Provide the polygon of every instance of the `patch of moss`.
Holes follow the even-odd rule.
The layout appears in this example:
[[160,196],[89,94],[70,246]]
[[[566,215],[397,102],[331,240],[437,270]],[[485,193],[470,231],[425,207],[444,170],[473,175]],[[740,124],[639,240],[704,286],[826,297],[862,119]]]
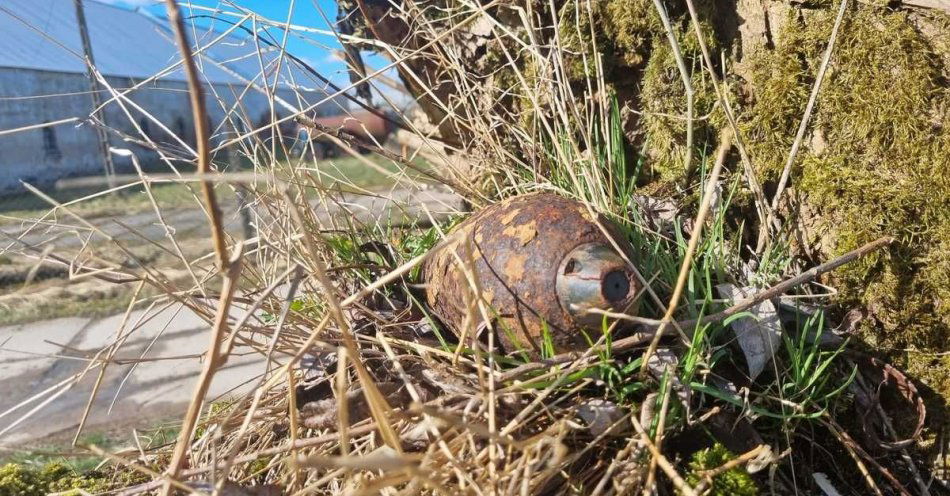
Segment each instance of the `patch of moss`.
[[690,72],[690,83],[694,91],[693,104],[693,147],[687,151],[687,98],[673,51],[665,37],[658,38],[645,70],[640,99],[643,112],[642,131],[645,135],[645,146],[650,160],[649,165],[662,181],[682,177],[685,172],[685,158],[687,153],[693,153],[693,164],[700,160],[706,149],[712,146],[723,119],[721,111],[715,109],[716,98],[714,88],[708,74],[701,69],[701,55],[697,52],[685,52],[683,56]]
[[273,458],[272,456],[266,456],[257,459],[249,464],[247,469],[249,473],[254,474],[261,472],[267,468],[271,462]]
[[[713,496],[754,496],[759,494],[758,487],[748,472],[743,467],[734,467],[713,478],[708,495]],[[689,470],[686,475],[686,479],[690,486],[694,487],[701,482],[705,471],[714,470],[736,457],[721,444],[717,443],[714,446],[694,453],[689,464]]]
[[[605,76],[608,80],[614,71],[639,67],[644,63],[655,34],[662,31],[662,25],[651,0],[600,0],[591,2],[567,1],[559,11],[558,36],[569,80],[577,80],[592,77],[595,52],[603,57]],[[587,65],[583,64],[586,56]]]
[[[717,105],[715,90],[710,74],[704,65],[701,47],[687,12],[670,12],[672,26],[693,92],[693,147],[687,151],[687,99],[685,87],[668,35],[661,25],[653,31],[652,49],[644,70],[639,101],[642,112],[642,130],[650,166],[660,179],[666,181],[682,177],[685,172],[685,159],[688,153],[693,153],[692,164],[696,164],[709,149],[714,146],[719,129],[725,124],[724,115]],[[719,15],[711,2],[699,2],[697,13],[706,46],[713,53],[718,53],[725,47],[713,28]]]
[[54,492],[70,494],[81,494],[80,490],[92,493],[108,491],[112,485],[107,475],[101,472],[91,471],[80,474],[60,463],[49,463],[37,469],[31,468],[21,464],[10,463],[0,467],[0,496],[39,496]]
[[[827,243],[825,256],[838,255],[884,235],[896,237],[896,242],[890,249],[848,265],[836,273],[842,303],[867,306],[876,325],[865,327],[864,340],[875,347],[901,347],[942,348],[950,337],[950,239],[950,130],[950,90],[946,87],[950,68],[906,13],[859,5],[842,27],[831,66],[821,91],[813,119],[813,134],[807,141],[792,175],[794,187],[817,214],[811,241],[823,236]],[[742,113],[743,127],[754,164],[765,181],[774,181],[782,171],[834,22],[834,11],[830,8],[805,15],[794,11],[784,26],[774,50],[763,50],[752,55],[751,85],[755,94]]]
[[615,70],[641,67],[649,54],[655,35],[663,30],[662,22],[651,0],[604,0],[600,6],[601,20],[596,31],[603,34],[604,40],[601,50],[610,60],[609,66]]
[[0,326],[12,325],[63,317],[77,317],[102,318],[119,313],[129,306],[131,298],[130,293],[123,293],[111,288],[106,288],[102,290],[80,295],[65,293],[57,300],[36,298],[33,305],[0,305]]

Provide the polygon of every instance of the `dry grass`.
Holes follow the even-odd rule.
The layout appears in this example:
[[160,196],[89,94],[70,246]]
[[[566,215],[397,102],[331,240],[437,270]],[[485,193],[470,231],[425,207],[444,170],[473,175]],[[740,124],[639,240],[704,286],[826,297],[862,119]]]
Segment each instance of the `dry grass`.
[[[420,223],[392,223],[389,211],[361,212],[337,188],[374,196],[344,172],[328,184],[323,163],[313,167],[264,139],[271,127],[252,129],[218,145],[244,154],[253,167],[243,172],[209,172],[169,179],[193,193],[197,182],[248,196],[254,234],[245,240],[226,231],[217,215],[208,216],[216,243],[199,256],[184,255],[171,228],[153,242],[180,265],[176,277],[138,256],[124,242],[85,217],[79,202],[63,204],[36,192],[54,205],[44,221],[79,233],[89,242],[68,250],[10,241],[3,251],[69,266],[72,279],[102,279],[130,291],[149,312],[180,303],[213,324],[203,368],[177,444],[107,453],[94,446],[77,446],[107,458],[117,471],[143,473],[150,481],[121,489],[120,495],[182,490],[204,495],[232,486],[278,487],[282,494],[529,494],[552,493],[609,494],[702,494],[709,489],[748,495],[758,484],[785,493],[811,480],[811,471],[833,470],[844,487],[901,492],[923,476],[895,472],[889,456],[880,463],[847,434],[834,417],[856,408],[849,385],[859,368],[838,349],[822,350],[814,343],[826,328],[820,319],[788,327],[802,333],[791,335],[761,381],[746,378],[729,326],[756,302],[793,291],[809,299],[813,288],[796,289],[830,267],[803,272],[793,263],[766,263],[783,255],[782,232],[748,162],[726,93],[717,87],[718,105],[726,111],[742,171],[729,182],[718,180],[730,146],[724,143],[717,160],[685,153],[683,163],[699,172],[680,197],[687,204],[703,191],[697,216],[683,216],[667,231],[635,209],[635,174],[617,127],[618,111],[605,88],[601,60],[580,53],[587,86],[568,85],[565,55],[556,36],[542,41],[510,32],[486,11],[497,4],[454,4],[436,17],[413,1],[393,8],[408,21],[416,42],[401,47],[364,39],[391,56],[403,79],[425,90],[433,80],[418,61],[432,60],[454,92],[431,91],[425,103],[447,114],[436,130],[406,115],[398,115],[416,145],[405,158],[388,155],[353,156],[359,164],[394,172],[394,186],[420,195],[435,187],[406,164],[423,158],[468,204],[479,207],[505,197],[540,190],[555,190],[618,222],[643,257],[632,261],[646,288],[640,316],[607,315],[589,350],[528,359],[504,355],[472,334],[459,343],[413,300],[419,264],[460,212],[457,204],[410,200],[395,207],[419,211]],[[511,86],[486,89],[463,68],[465,55],[454,37],[477,22],[489,24],[500,39]],[[728,198],[740,182],[751,188],[760,220],[760,270],[752,275],[729,237]],[[206,404],[204,395],[218,368],[239,350],[265,356],[258,380],[222,403]],[[36,414],[80,380],[102,374],[136,325],[125,321],[114,342],[94,356],[83,371],[1,415],[12,419]],[[715,422],[747,427],[754,433],[733,436],[749,447],[726,460],[699,456],[716,441]],[[719,282],[747,283],[751,275],[765,280],[759,299],[731,308],[712,289]],[[824,453],[853,455],[854,466],[819,463],[800,447],[814,436]],[[592,428],[580,415],[596,399],[614,405],[603,429]],[[462,295],[476,321],[489,312],[476,281]],[[211,13],[230,20],[253,18],[257,26],[284,26],[236,7]],[[557,29],[548,19],[525,15],[520,33]],[[165,226],[149,175],[141,173],[140,181],[158,222]],[[389,261],[361,248],[367,241],[382,241],[392,248]],[[512,97],[528,102],[517,117],[498,111]],[[632,338],[634,320],[649,337],[658,326],[652,346]],[[151,143],[160,156],[195,160],[189,155]],[[200,122],[205,105],[226,105],[210,94],[206,103],[193,102]],[[213,212],[215,203],[189,194],[187,199]],[[881,241],[831,265],[835,267],[885,243]],[[685,135],[692,139],[693,109],[689,104]],[[664,28],[672,30],[661,1],[656,3]],[[670,31],[669,46],[680,60],[678,38]],[[280,50],[271,67],[293,63]],[[689,460],[717,459],[720,465],[689,464]],[[373,86],[382,71],[375,70],[363,79]],[[687,95],[692,80],[680,62]],[[702,48],[707,71],[715,55]],[[236,109],[226,109],[230,121],[243,119]],[[571,15],[590,16],[581,3]],[[688,1],[696,30],[703,29]]]

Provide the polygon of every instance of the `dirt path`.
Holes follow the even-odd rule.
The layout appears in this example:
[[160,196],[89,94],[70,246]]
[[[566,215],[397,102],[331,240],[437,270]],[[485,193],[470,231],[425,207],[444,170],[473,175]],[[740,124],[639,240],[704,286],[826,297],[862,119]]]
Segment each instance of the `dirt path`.
[[[90,358],[118,335],[128,333],[128,339],[116,357],[127,360],[142,357],[150,361],[108,365],[83,432],[148,429],[164,418],[181,418],[201,368],[200,356],[207,348],[207,324],[202,318],[177,305],[154,315],[149,314],[145,322],[137,323],[144,311],[134,311],[124,327],[121,314],[101,319],[70,317],[0,327],[0,446],[30,446],[44,439],[71,440],[99,375],[99,369],[89,370],[67,388],[61,387],[88,367]],[[413,219],[443,218],[461,210],[461,199],[439,188],[419,191],[396,190],[377,195],[343,195],[336,204],[313,205],[321,219],[328,222],[343,216],[363,222],[404,223]],[[264,359],[258,354],[238,349],[225,368],[216,373],[207,401],[232,392],[242,392],[264,369]],[[167,233],[153,212],[130,214],[121,218],[104,217],[92,220],[94,225],[119,241],[142,241],[139,235],[162,243]],[[59,225],[30,229],[24,223],[0,223],[3,232],[38,247],[53,243],[56,250],[81,248],[87,235]],[[203,212],[195,208],[163,212],[166,221],[178,238],[206,239],[207,221]],[[224,208],[228,230],[240,237],[240,218],[234,205]],[[38,293],[0,295],[0,300],[38,296]],[[62,286],[73,284],[63,279]],[[9,242],[0,240],[0,248]]]
[[[368,194],[342,193],[331,203],[313,203],[314,212],[325,222],[347,218],[363,223],[402,224],[418,219],[427,219],[427,211],[437,220],[457,212],[461,209],[461,200],[456,194],[435,187],[418,190],[399,189]],[[6,234],[0,238],[0,247],[16,247],[17,243],[9,238],[15,238],[33,246],[42,246],[52,243],[59,249],[81,247],[89,231],[88,227],[76,228],[79,222],[60,213],[60,217],[67,226],[46,222],[34,226],[32,222],[4,220],[0,223],[0,229]],[[166,229],[152,210],[119,217],[110,216],[94,218],[89,221],[95,228],[118,241],[142,243],[143,238],[159,241],[167,238]],[[166,223],[177,239],[192,237],[206,236],[208,221],[204,211],[196,207],[171,209],[161,212]],[[226,203],[221,206],[226,230],[240,237],[241,219],[236,203]]]
[[[90,363],[88,359],[112,342],[117,333],[129,335],[117,356],[118,360],[146,359],[140,363],[108,364],[87,424],[86,432],[123,427],[130,433],[132,428],[149,429],[157,421],[179,413],[190,400],[194,383],[201,369],[200,354],[207,348],[208,326],[200,317],[176,305],[158,313],[132,312],[128,323],[122,328],[122,315],[101,319],[67,318],[0,328],[0,412],[5,413],[0,423],[0,445],[21,445],[33,440],[74,434],[99,373],[98,367],[90,370],[69,387],[57,386],[82,373]],[[207,399],[212,400],[221,395],[244,390],[264,369],[263,357],[239,349],[227,365],[216,374]]]

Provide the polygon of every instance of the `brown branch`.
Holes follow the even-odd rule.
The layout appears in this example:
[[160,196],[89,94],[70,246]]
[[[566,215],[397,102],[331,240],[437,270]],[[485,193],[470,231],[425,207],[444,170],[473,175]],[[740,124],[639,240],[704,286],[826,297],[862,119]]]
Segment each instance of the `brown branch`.
[[[187,80],[195,130],[197,149],[197,172],[202,175],[210,172],[209,122],[204,99],[204,89],[199,79],[197,68],[193,59],[183,20],[175,0],[166,0],[166,7],[170,23],[174,30],[176,41],[179,46],[182,56],[185,75]],[[221,213],[215,194],[212,181],[206,179],[201,181],[201,187],[208,210],[212,240],[217,258],[218,266],[222,271],[226,269],[228,261],[226,242]]]
[[711,208],[711,203],[725,159],[732,146],[732,132],[727,127],[721,134],[719,146],[713,168],[707,179],[700,205],[694,224],[695,228],[691,234],[678,275],[676,285],[664,316],[643,358],[640,374],[645,375],[652,355],[656,350],[665,330],[672,321],[672,317],[680,302],[689,274],[695,252],[708,214]]
[[[833,419],[828,418],[818,420],[835,435],[859,466],[863,465],[861,461],[862,459],[870,464],[878,470],[881,474],[901,496],[910,496],[910,493],[891,472],[868,453]],[[874,481],[863,467],[862,469],[865,479],[871,489],[875,490],[876,493],[881,494]]]
[[[193,393],[192,400],[186,413],[173,455],[167,471],[170,479],[177,479],[184,463],[201,408],[213,377],[219,365],[223,364],[226,354],[222,355],[221,345],[228,330],[228,318],[233,295],[243,266],[241,262],[242,251],[238,250],[234,258],[227,263],[228,270],[224,275],[224,280],[222,284],[222,296],[219,302],[211,333],[207,357],[198,382]],[[166,496],[170,494],[171,485],[165,484],[162,493]]]
[[775,285],[766,290],[723,311],[699,319],[681,320],[680,325],[684,327],[691,327],[719,321],[746,310],[764,301],[781,295],[793,288],[810,281],[845,264],[849,263],[893,242],[893,237],[882,237],[848,253],[811,269]]
[[[882,237],[859,248],[777,284],[720,312],[698,319],[681,320],[676,323],[681,327],[688,328],[720,321],[746,310],[768,299],[779,296],[791,289],[807,282],[893,242],[893,238]],[[502,375],[501,380],[506,381],[513,380],[533,371],[541,370],[580,359],[585,355],[578,352],[570,352],[557,355],[545,360],[524,364],[508,371]],[[649,342],[655,334],[654,330],[662,326],[665,321],[635,317],[633,319],[638,323],[643,331],[632,336],[615,341],[610,346],[611,351],[623,351]],[[621,314],[609,314],[613,317],[622,318]],[[606,345],[601,345],[598,350],[606,349]]]

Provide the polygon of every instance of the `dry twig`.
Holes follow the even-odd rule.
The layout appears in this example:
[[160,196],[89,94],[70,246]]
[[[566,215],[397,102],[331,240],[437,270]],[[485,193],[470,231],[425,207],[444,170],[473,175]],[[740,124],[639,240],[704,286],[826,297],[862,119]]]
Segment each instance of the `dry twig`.
[[692,264],[693,259],[711,204],[722,168],[727,154],[732,145],[732,133],[724,130],[720,138],[720,142],[714,166],[706,180],[706,184],[694,225],[678,275],[676,284],[661,324],[657,329],[652,341],[644,355],[641,370],[641,375],[645,375],[650,358],[654,353],[680,302]]

